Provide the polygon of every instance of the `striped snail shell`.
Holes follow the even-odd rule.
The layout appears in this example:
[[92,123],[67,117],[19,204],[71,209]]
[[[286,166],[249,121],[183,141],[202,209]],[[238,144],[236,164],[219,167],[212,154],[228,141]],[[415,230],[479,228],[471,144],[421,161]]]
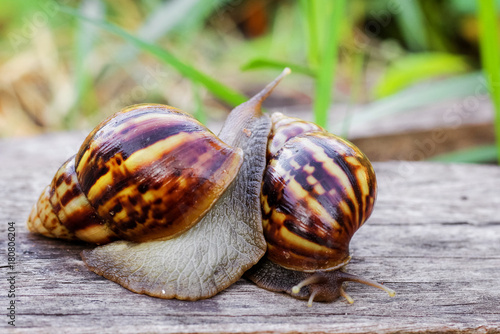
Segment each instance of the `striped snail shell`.
[[89,134],[77,154],[64,163],[33,209],[27,224],[31,230],[50,237],[81,240],[93,243],[102,244],[115,240],[143,241],[172,238],[190,228],[215,202],[235,178],[244,158],[241,150],[230,147],[188,114],[171,107],[157,104],[144,104],[128,107],[102,122]]
[[267,167],[264,173],[261,195],[264,234],[267,244],[267,256],[246,274],[257,285],[270,290],[287,292],[300,299],[309,299],[309,305],[314,301],[331,301],[342,295],[352,302],[341,286],[343,281],[357,281],[381,288],[393,295],[393,291],[375,282],[359,278],[339,270],[350,261],[349,244],[352,236],[363,224],[371,214],[376,197],[376,180],[375,173],[369,161],[363,153],[351,143],[325,131],[313,123],[275,113],[272,117],[273,126],[269,137],[267,155]]
[[261,104],[290,69],[286,69],[279,77],[248,101],[233,109],[217,137],[190,116],[172,107],[148,104],[129,107],[104,121],[91,132],[74,158],[70,158],[56,174],[51,184],[43,192],[28,219],[28,227],[31,231],[52,237],[78,239],[103,245],[82,252],[83,261],[94,272],[120,284],[132,291],[157,297],[193,300],[210,297],[223,290],[236,281],[265,254],[266,244],[263,236],[259,194],[266,162],[267,139],[271,126],[270,118],[261,112]]

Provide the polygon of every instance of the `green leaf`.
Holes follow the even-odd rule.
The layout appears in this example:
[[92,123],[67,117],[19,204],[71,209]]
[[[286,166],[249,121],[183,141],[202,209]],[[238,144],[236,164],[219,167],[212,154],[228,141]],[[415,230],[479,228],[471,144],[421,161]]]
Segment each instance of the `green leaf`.
[[[229,0],[212,0],[208,1],[204,0],[198,0],[195,6],[192,7],[187,14],[181,16],[183,21],[174,29],[177,31],[181,31],[184,33],[190,33],[197,30],[202,29],[205,27],[206,20],[212,15],[216,16],[223,15],[220,11],[224,5],[231,6],[230,8],[235,6],[235,4],[231,4]],[[187,0],[176,0],[179,2],[184,2]]]
[[307,33],[307,54],[309,65],[312,67],[317,67],[320,57],[319,36],[317,24],[318,21],[317,16],[317,9],[316,0],[301,0],[300,2],[301,8],[304,14]]
[[256,58],[243,65],[241,68],[242,71],[249,70],[259,69],[266,68],[270,68],[274,69],[283,70],[283,68],[289,67],[294,73],[301,73],[313,77],[315,76],[315,72],[309,68],[305,66],[298,64],[294,64],[289,62],[269,59],[261,58]]
[[428,50],[429,48],[426,33],[427,31],[425,21],[425,15],[417,0],[406,0],[399,3],[401,11],[396,19],[402,33],[404,39],[410,50],[416,51],[421,50]]
[[193,97],[195,101],[195,109],[194,114],[195,118],[203,124],[206,124],[206,115],[202,101],[200,89],[199,85],[195,83],[192,84]]
[[[136,32],[137,37],[146,42],[152,43],[156,41],[160,38],[175,30],[185,33],[191,32],[202,25],[207,16],[220,6],[226,0],[214,0],[210,1],[196,0],[171,0],[159,4],[146,18],[141,26]],[[130,50],[130,45],[126,47],[117,51],[116,57],[120,63],[124,63],[130,61],[136,57],[136,50]]]
[[105,30],[121,37],[128,42],[142,50],[154,56],[175,68],[179,73],[193,81],[202,85],[215,96],[233,106],[239,105],[247,100],[247,97],[233,89],[219,82],[213,78],[180,60],[168,51],[154,44],[145,41],[129,33],[115,25],[104,21],[96,20],[83,16],[79,13],[71,8],[67,7],[61,7],[61,11],[91,23]]
[[[77,119],[77,114],[82,108],[82,102],[92,100],[88,95],[91,90],[91,79],[87,62],[98,34],[97,28],[85,22],[79,22],[76,32],[75,45],[74,74],[76,96],[71,109],[65,117],[64,122],[68,128],[73,128]],[[79,11],[84,15],[96,19],[102,19],[105,15],[105,7],[101,0],[87,0],[81,2]],[[92,96],[92,97],[95,102],[95,96]],[[89,107],[88,102],[85,106]],[[88,108],[92,110],[95,108]]]
[[483,146],[476,147],[469,149],[448,153],[435,156],[429,159],[431,161],[443,162],[458,163],[484,163],[496,161],[499,157],[495,145],[489,145]]
[[438,76],[463,73],[468,71],[469,67],[464,57],[445,53],[416,53],[400,58],[393,62],[386,70],[386,72],[374,88],[374,93],[377,98],[382,98],[395,93],[411,85],[420,81]]
[[322,42],[320,50],[321,53],[317,69],[317,76],[313,109],[315,122],[319,125],[326,128],[328,123],[328,114],[332,100],[332,89],[335,78],[334,74],[337,63],[340,35],[342,20],[345,14],[346,0],[339,0],[332,2],[328,1],[326,4],[323,0],[322,4],[325,14],[321,16],[323,19],[320,25],[324,30],[324,39],[319,41]]
[[495,110],[495,123],[494,121],[497,149],[497,153],[500,157],[500,52],[498,28],[497,12],[494,0],[481,0],[479,3],[479,16],[480,38],[480,46],[482,65],[485,72],[485,76],[488,81],[490,94]]
[[[465,14],[467,15],[474,14],[477,12],[478,6],[479,1],[463,0],[448,0],[448,6],[450,7],[451,11],[461,15]],[[500,6],[500,0],[495,0],[496,6]]]
[[478,88],[484,88],[484,78],[481,72],[474,72],[438,81],[428,83],[424,85],[405,90],[398,93],[372,103],[364,107],[362,111],[353,115],[351,123],[360,123],[369,122],[373,120],[425,106],[439,102],[472,95],[477,94]]
[[150,13],[142,25],[137,31],[137,36],[145,41],[154,42],[178,26],[184,23],[186,18],[204,1],[201,0],[170,0],[162,3]]

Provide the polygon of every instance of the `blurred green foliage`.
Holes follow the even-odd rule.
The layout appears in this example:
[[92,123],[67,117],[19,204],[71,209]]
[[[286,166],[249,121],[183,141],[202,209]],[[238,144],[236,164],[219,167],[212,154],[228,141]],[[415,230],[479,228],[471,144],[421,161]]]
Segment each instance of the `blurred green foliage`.
[[481,55],[482,63],[485,75],[489,86],[491,98],[495,109],[495,120],[496,144],[497,148],[496,153],[500,164],[500,52],[498,28],[497,8],[494,0],[481,0],[479,7],[480,37]]
[[[11,81],[29,80],[24,87],[45,87],[34,106],[20,98],[11,105],[26,113],[24,119],[36,129],[79,128],[84,127],[128,104],[146,101],[176,104],[194,111],[198,118],[206,121],[207,113],[240,103],[253,89],[247,80],[257,81],[256,88],[266,82],[285,66],[291,67],[304,84],[296,90],[309,96],[312,102],[316,121],[326,128],[333,99],[353,104],[372,102],[350,122],[363,122],[392,113],[404,112],[410,108],[473,94],[482,61],[490,77],[495,78],[499,70],[498,55],[497,16],[500,1],[486,0],[490,20],[479,12],[476,1],[464,0],[435,1],[415,0],[338,0],[251,0],[169,0],[119,0],[3,0],[0,4],[0,62],[16,69]],[[45,70],[30,74],[29,58],[41,55],[52,57],[45,64]],[[3,87],[9,96],[23,96],[23,88],[0,82],[0,99]],[[237,74],[235,69],[252,70],[248,75]],[[500,138],[500,117],[497,112],[497,137]],[[342,125],[347,133],[348,123]]]

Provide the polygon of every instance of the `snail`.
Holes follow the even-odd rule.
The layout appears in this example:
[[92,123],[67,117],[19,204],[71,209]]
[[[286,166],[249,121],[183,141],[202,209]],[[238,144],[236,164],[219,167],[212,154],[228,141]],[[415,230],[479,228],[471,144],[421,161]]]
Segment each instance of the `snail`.
[[315,301],[332,301],[341,296],[345,297],[350,304],[353,300],[343,289],[342,282],[351,281],[367,284],[384,290],[391,296],[395,295],[394,291],[376,282],[346,273],[342,269],[350,261],[349,244],[351,238],[371,214],[376,197],[377,189],[375,172],[367,157],[353,144],[330,133],[313,123],[275,113],[272,116],[272,127],[269,137],[266,157],[267,165],[264,175],[261,193],[261,204],[264,234],[267,244],[267,255],[255,266],[246,273],[246,277],[261,287],[273,291],[285,292],[299,299],[308,299],[308,307]]
[[[170,106],[155,104],[145,104],[130,106],[103,121],[88,135],[76,155],[67,160],[56,173],[50,185],[45,188],[28,217],[27,226],[30,231],[49,237],[96,243],[97,247],[81,252],[82,259],[90,270],[134,292],[167,299],[196,300],[212,297],[238,280],[244,274],[258,285],[270,290],[290,292],[294,297],[328,302],[342,295],[350,300],[341,285],[344,280],[362,281],[392,292],[378,283],[361,279],[340,270],[350,259],[348,245],[352,235],[370,215],[376,195],[375,175],[369,161],[352,145],[312,124],[275,113],[272,118],[261,112],[261,104],[290,70],[286,68],[277,78],[251,99],[232,110],[217,137],[190,115]],[[297,208],[282,206],[282,196],[297,190]],[[291,144],[304,139],[307,156],[297,158],[292,154],[299,150]],[[328,171],[340,171],[339,176],[324,180],[315,173]],[[336,194],[331,199],[321,193],[321,186],[327,193],[331,187]],[[280,234],[290,238],[281,246],[278,241]],[[331,216],[322,221],[326,209]],[[273,176],[275,172],[284,172],[283,177]],[[303,191],[312,191],[315,196],[309,197]],[[299,228],[290,228],[291,223],[299,223]],[[286,247],[296,247],[300,250],[295,252]],[[323,199],[332,201],[327,207]],[[299,177],[297,171],[308,174]],[[337,258],[327,258],[334,252]],[[290,157],[288,165],[282,161]],[[323,225],[313,227],[317,221]]]
[[156,297],[195,300],[211,297],[234,283],[265,254],[266,244],[263,236],[259,197],[263,172],[265,167],[267,138],[271,127],[270,117],[261,112],[261,104],[289,70],[285,70],[280,76],[249,100],[232,110],[217,137],[188,114],[166,105],[145,104],[128,107],[100,123],[87,137],[76,155],[65,162],[42,193],[30,213],[27,224],[29,230],[50,237],[84,241],[99,244],[96,248],[82,251],[82,259],[88,268],[98,274],[118,283],[131,291]]

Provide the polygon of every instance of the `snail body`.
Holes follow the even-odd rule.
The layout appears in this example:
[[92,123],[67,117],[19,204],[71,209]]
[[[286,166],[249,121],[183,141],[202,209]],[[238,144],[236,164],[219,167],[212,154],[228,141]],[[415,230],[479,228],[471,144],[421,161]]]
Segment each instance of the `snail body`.
[[360,281],[382,288],[378,283],[360,279],[341,270],[350,259],[348,243],[354,233],[371,214],[376,195],[375,174],[367,158],[353,145],[325,131],[315,124],[275,114],[271,118],[261,112],[261,104],[285,75],[290,72],[287,68],[281,75],[248,101],[232,110],[217,137],[188,114],[172,107],[153,104],[136,105],[126,108],[102,122],[89,134],[76,155],[65,162],[34,206],[28,219],[28,230],[50,237],[91,242],[101,246],[82,252],[82,259],[89,269],[135,292],[162,298],[194,300],[211,297],[231,285],[244,274],[258,285],[269,290],[287,292],[296,298],[329,301],[346,294],[341,285],[346,280]]

